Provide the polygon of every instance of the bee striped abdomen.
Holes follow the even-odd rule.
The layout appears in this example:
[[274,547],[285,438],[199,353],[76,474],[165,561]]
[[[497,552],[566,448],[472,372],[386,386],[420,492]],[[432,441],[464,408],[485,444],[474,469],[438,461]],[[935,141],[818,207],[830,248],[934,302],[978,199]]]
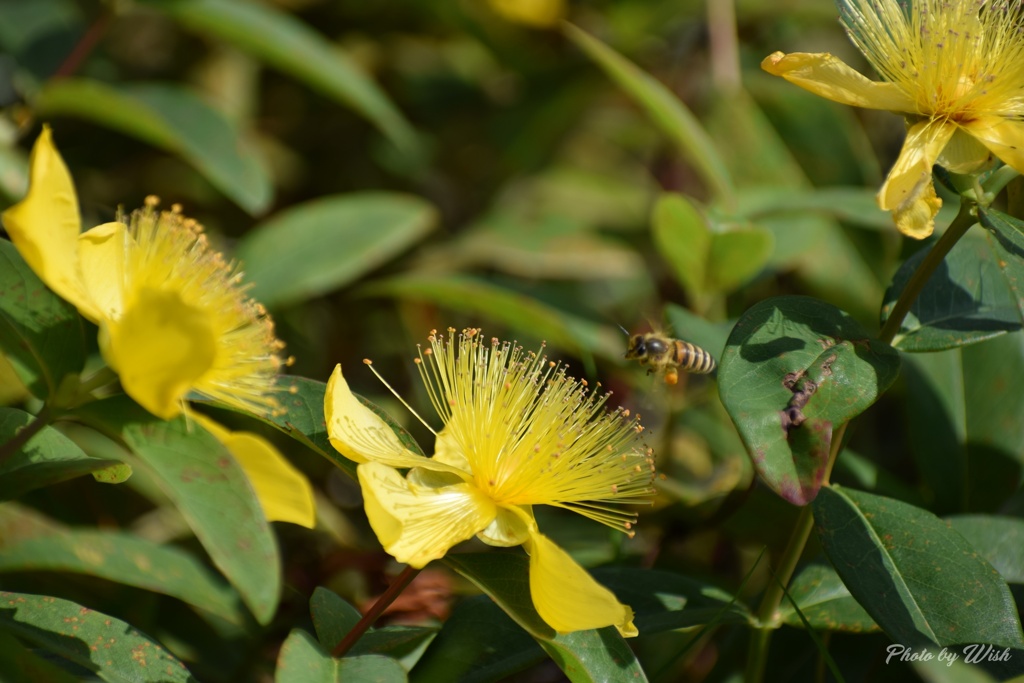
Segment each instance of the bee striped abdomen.
[[716,369],[716,361],[707,351],[691,343],[682,340],[674,339],[674,346],[675,362],[681,369],[694,374],[710,374]]

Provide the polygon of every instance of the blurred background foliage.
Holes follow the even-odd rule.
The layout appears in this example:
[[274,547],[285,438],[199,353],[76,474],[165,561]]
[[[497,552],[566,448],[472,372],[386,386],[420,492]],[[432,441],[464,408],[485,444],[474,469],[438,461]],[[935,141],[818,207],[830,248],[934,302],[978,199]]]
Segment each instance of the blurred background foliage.
[[[589,566],[616,562],[677,572],[750,597],[770,580],[759,552],[779,553],[797,509],[756,485],[742,445],[708,378],[686,376],[673,388],[622,359],[626,340],[621,330],[666,329],[719,355],[734,318],[759,300],[778,294],[807,294],[835,304],[875,331],[883,292],[909,250],[872,197],[902,141],[903,120],[890,114],[843,108],[761,73],[758,64],[772,51],[830,51],[867,72],[862,58],[845,39],[828,0],[740,0],[736,4],[654,0],[569,2],[565,16],[576,28],[516,24],[485,0],[387,0],[382,2],[193,0],[0,0],[0,209],[20,199],[26,187],[27,149],[46,121],[76,180],[86,225],[98,224],[154,194],[203,223],[215,244],[242,262],[254,295],[268,306],[295,362],[291,373],[324,381],[340,361],[354,389],[384,406],[428,446],[427,434],[360,363],[366,357],[415,407],[428,405],[410,359],[431,328],[478,326],[571,363],[577,373],[614,391],[612,401],[642,412],[664,476],[655,509],[642,511],[637,537],[628,541],[552,512],[551,535]],[[286,565],[283,604],[271,626],[210,624],[173,599],[80,574],[16,571],[0,575],[3,588],[66,597],[114,614],[165,643],[204,681],[269,680],[281,641],[291,626],[304,624],[313,588],[324,585],[359,606],[378,594],[394,567],[368,529],[352,479],[296,443],[266,432],[311,479],[322,496],[317,531],[277,525]],[[985,445],[1000,464],[987,479],[1005,495],[977,495],[954,478],[974,427],[944,391],[986,360],[978,347],[928,356],[858,426],[835,479],[947,513],[983,510],[1014,490],[1021,441]],[[198,550],[178,520],[135,478],[117,488],[78,478],[1,507],[0,542],[30,535],[36,525],[69,524],[117,528]],[[729,653],[743,646],[723,625],[726,634],[675,655],[693,633],[668,632],[634,643],[653,680],[718,680],[729,673]],[[394,616],[422,624],[444,620],[467,586],[438,570],[425,572]],[[862,653],[887,641],[878,636],[836,634],[831,652],[850,672],[896,680],[908,672]],[[772,650],[772,681],[808,679],[817,653],[805,633],[784,628]],[[526,669],[516,680],[559,680],[551,662]],[[952,440],[934,436],[936,409],[950,417]],[[7,402],[20,400],[6,378],[0,390]],[[944,471],[924,466],[938,449]],[[996,343],[1019,347],[1019,332]]]

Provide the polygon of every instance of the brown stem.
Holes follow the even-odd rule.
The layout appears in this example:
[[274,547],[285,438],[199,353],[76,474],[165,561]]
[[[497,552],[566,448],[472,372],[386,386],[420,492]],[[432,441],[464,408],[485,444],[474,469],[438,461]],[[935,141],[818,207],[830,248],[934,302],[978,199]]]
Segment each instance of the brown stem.
[[56,79],[70,76],[76,72],[101,39],[112,19],[113,13],[105,10],[89,27],[68,56],[52,76]]
[[391,603],[395,600],[417,575],[420,570],[407,565],[402,572],[360,620],[333,649],[331,653],[332,657],[342,657],[348,652]]

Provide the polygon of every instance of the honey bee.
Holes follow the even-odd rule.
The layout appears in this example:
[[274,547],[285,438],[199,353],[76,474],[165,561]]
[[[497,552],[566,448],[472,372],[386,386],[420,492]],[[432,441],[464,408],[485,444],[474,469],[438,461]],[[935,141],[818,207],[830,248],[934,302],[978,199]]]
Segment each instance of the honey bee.
[[658,371],[663,373],[665,384],[673,385],[677,383],[679,370],[697,374],[711,374],[716,368],[716,361],[710,353],[691,343],[656,332],[630,335],[625,355],[625,359],[636,360],[641,364],[650,366],[647,373]]

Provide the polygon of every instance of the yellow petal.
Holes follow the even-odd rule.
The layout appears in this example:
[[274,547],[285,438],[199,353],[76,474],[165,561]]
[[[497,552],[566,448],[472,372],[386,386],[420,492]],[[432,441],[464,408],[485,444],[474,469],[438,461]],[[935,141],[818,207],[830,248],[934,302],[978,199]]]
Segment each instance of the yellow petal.
[[133,240],[127,233],[127,226],[120,222],[110,222],[95,227],[81,234],[78,240],[83,281],[90,297],[105,320],[117,320],[123,314],[124,304],[124,275],[125,257],[128,250],[134,246]]
[[959,127],[952,136],[937,159],[937,164],[956,174],[969,174],[981,172],[994,163],[997,157],[966,129]]
[[963,125],[967,132],[978,140],[996,155],[999,159],[1019,172],[1024,173],[1024,122],[998,117],[985,117]]
[[442,429],[435,439],[435,451],[432,458],[435,462],[443,463],[467,472],[471,472],[471,466],[462,449],[450,430],[446,429]]
[[530,589],[534,605],[543,620],[560,633],[593,629],[614,625],[624,637],[635,637],[638,632],[632,621],[633,613],[629,607],[620,603],[608,589],[598,583],[562,549],[542,534],[534,532],[526,547],[530,555]]
[[230,430],[206,416],[189,411],[189,417],[213,435],[229,450],[236,461],[242,467],[254,490],[267,520],[289,522],[313,529],[316,523],[315,505],[312,489],[306,477],[289,462],[270,442],[258,435],[248,432]]
[[53,144],[50,128],[45,126],[32,151],[30,162],[30,186],[25,198],[2,214],[3,223],[13,243],[27,263],[46,285],[61,297],[75,306],[82,315],[97,323],[103,319],[101,313],[90,297],[83,281],[79,261],[78,242],[81,226],[78,203],[70,173]]
[[333,446],[344,456],[358,463],[376,462],[393,467],[405,468],[424,467],[461,474],[459,470],[416,454],[404,447],[390,426],[357,399],[349,387],[338,364],[328,383],[325,395],[325,417],[329,438]]
[[528,541],[530,537],[531,526],[524,521],[524,516],[529,518],[532,523],[533,513],[529,506],[517,507],[517,511],[502,507],[498,508],[496,517],[486,528],[478,533],[477,537],[486,544],[498,547],[512,547],[520,545]]
[[399,561],[420,569],[431,561],[443,557],[452,546],[475,535],[492,521],[497,511],[496,504],[471,484],[461,483],[432,489],[421,487],[412,490],[407,482],[394,468],[375,462],[360,464],[357,471],[364,499],[364,507],[371,526],[385,550]]
[[183,399],[193,385],[213,364],[216,351],[216,341],[208,314],[184,303],[176,292],[165,292],[147,288],[141,290],[119,321],[108,324],[101,335],[101,349],[108,364],[118,372],[124,390],[141,405],[158,417],[168,419],[181,412]]
[[840,103],[864,108],[913,113],[917,111],[916,103],[895,83],[872,81],[829,53],[789,53],[776,52],[764,59],[761,64],[762,70],[783,78],[815,94]]
[[897,226],[901,232],[916,239],[923,239],[934,231],[934,217],[941,207],[941,200],[936,196],[932,180],[932,167],[956,129],[956,124],[925,120],[914,125],[909,129],[900,154],[878,194],[878,203],[882,209],[891,211]]

